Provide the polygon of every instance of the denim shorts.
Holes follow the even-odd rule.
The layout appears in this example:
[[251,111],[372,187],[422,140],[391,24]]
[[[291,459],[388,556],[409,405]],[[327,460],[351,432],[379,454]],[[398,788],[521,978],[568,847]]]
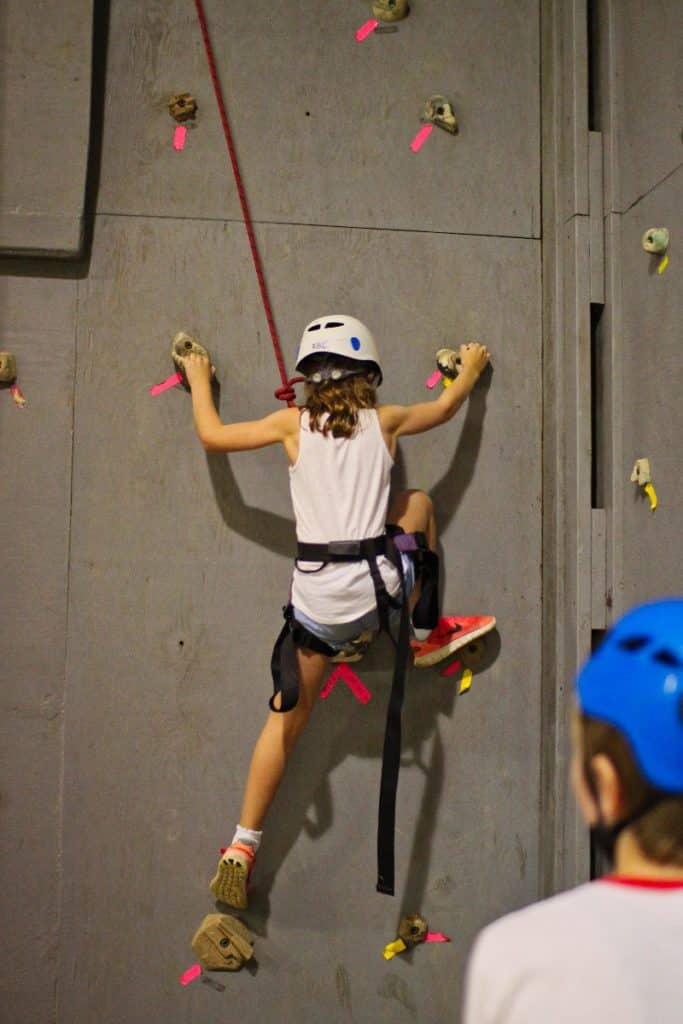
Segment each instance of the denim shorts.
[[[375,607],[359,618],[345,623],[325,624],[319,623],[307,616],[298,609],[294,608],[294,617],[303,626],[337,652],[344,650],[349,644],[363,633],[369,631],[377,631],[379,627],[378,611]],[[407,595],[411,593],[415,584],[415,568],[412,558],[402,551],[401,555],[406,591]],[[400,615],[400,608],[391,610],[389,618],[391,625],[397,625]]]

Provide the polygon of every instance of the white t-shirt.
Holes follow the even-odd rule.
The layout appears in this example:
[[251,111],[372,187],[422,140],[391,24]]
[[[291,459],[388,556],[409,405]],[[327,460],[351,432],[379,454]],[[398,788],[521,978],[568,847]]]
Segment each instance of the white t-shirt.
[[[360,409],[357,433],[351,438],[337,438],[310,430],[308,411],[301,414],[298,459],[290,469],[290,489],[296,521],[297,539],[302,542],[323,543],[338,540],[358,540],[384,535],[389,496],[390,478],[393,462],[382,434],[377,411],[373,409]],[[320,569],[319,563],[299,562],[293,573],[291,599],[293,606],[315,621],[324,624],[337,624],[353,621],[376,607],[375,591],[366,561],[347,563],[331,563]],[[378,564],[389,593],[396,594],[401,584],[396,570],[385,557],[379,557]]]
[[485,928],[475,942],[468,966],[463,1024],[681,1024],[683,1020],[683,883],[662,883],[610,877],[579,887],[509,915]]

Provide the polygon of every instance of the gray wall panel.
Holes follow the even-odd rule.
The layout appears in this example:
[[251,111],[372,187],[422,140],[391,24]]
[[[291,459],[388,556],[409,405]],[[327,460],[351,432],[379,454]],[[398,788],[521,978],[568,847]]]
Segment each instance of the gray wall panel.
[[[611,209],[622,212],[628,210],[635,202],[682,165],[681,142],[681,97],[683,93],[683,29],[680,3],[643,4],[638,0],[623,0],[618,4],[613,4],[612,21],[613,44],[615,56],[612,99],[616,116],[614,120],[615,140],[620,155]],[[601,34],[607,43],[606,23]]]
[[[65,805],[65,904],[61,1002],[63,1019],[119,1020],[122,1004],[130,1024],[156,1017],[210,1021],[224,1018],[227,1002],[202,986],[183,991],[176,978],[191,961],[190,934],[213,903],[205,887],[220,846],[230,838],[251,745],[266,712],[269,653],[288,583],[293,539],[284,456],[277,450],[207,459],[193,434],[189,397],[178,389],[152,400],[145,388],[170,373],[169,339],[180,326],[196,330],[212,352],[222,383],[221,409],[226,418],[254,417],[274,409],[275,369],[241,226],[99,217],[93,262],[80,307]],[[436,671],[413,672],[407,706],[397,841],[399,899],[391,900],[374,893],[375,814],[390,651],[385,642],[357,668],[374,699],[362,708],[341,685],[319,706],[272,811],[248,920],[258,932],[259,974],[229,977],[231,1010],[250,1020],[273,1014],[276,1005],[306,1019],[343,1018],[347,978],[357,1019],[395,1020],[397,1012],[434,1022],[456,1012],[467,945],[481,923],[536,896],[538,862],[540,551],[540,287],[537,242],[449,238],[388,232],[274,226],[262,229],[263,253],[290,369],[301,326],[323,308],[351,308],[373,324],[385,359],[384,400],[420,400],[436,346],[480,336],[494,351],[495,370],[488,394],[482,387],[457,422],[428,438],[406,439],[397,469],[398,480],[433,489],[443,534],[446,611],[492,611],[499,616],[503,650],[463,699]],[[416,951],[410,964],[383,962],[380,949],[392,938],[401,908],[421,911],[455,943]],[[91,942],[106,897],[108,928]],[[482,869],[483,849],[495,852],[495,871]]]
[[[670,265],[661,276],[655,271],[660,258],[646,254],[640,244],[647,227],[668,225],[674,240],[683,235],[683,169],[622,218],[621,251],[623,295],[623,466],[623,508],[615,510],[623,521],[623,599],[626,605],[668,594],[683,594],[682,537],[683,482],[680,471],[680,448],[683,435],[683,416],[678,398],[683,386],[683,362],[681,358],[680,333],[683,311],[675,244],[672,245]],[[629,479],[635,459],[648,456],[660,505],[652,514],[647,498]]]
[[[368,17],[367,5],[293,2],[281,9],[264,0],[244,4],[210,2],[205,7],[254,219],[268,221],[348,225],[535,237],[539,236],[539,45],[537,4],[438,0],[415,8],[395,35],[375,36],[358,45],[353,33]],[[108,92],[100,211],[148,215],[240,218],[239,207],[195,13],[191,3],[114,3],[110,76],[118,85]],[[438,129],[417,156],[409,150],[423,102],[433,93],[447,93],[457,106],[462,130],[454,139]],[[201,110],[184,152],[172,151],[173,124],[166,107],[170,94],[192,91]]]
[[2,818],[2,871],[0,956],[3,964],[2,1003],[13,1024],[54,1020],[59,904],[59,847],[68,544],[70,504],[71,438],[75,339],[76,283],[1,277],[0,302],[3,319],[3,347],[17,355],[19,381],[28,403],[23,410],[16,408],[8,390],[0,390],[0,465],[2,521],[6,537],[0,555],[0,620],[3,624],[0,687]]
[[0,13],[3,60],[0,70],[0,193],[0,252],[74,255],[81,249],[82,223],[89,138],[93,0],[69,0],[68,4],[33,0],[29,5],[19,0],[6,0]]

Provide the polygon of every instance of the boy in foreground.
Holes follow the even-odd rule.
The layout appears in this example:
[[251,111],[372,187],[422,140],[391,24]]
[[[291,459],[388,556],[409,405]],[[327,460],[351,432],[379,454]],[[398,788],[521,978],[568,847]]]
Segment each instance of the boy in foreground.
[[613,874],[509,915],[488,927],[478,936],[468,965],[463,1024],[679,1024],[683,1019],[683,768],[683,599],[662,601],[636,608],[619,621],[577,677],[572,783],[579,807],[599,846],[615,861]]

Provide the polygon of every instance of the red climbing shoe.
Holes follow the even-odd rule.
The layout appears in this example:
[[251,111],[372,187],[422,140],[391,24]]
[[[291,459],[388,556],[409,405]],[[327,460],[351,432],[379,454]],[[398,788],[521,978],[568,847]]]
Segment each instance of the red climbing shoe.
[[438,624],[425,641],[412,640],[411,645],[413,650],[415,666],[424,667],[435,664],[446,658],[455,651],[495,628],[496,620],[493,616],[453,616],[439,619]]
[[216,899],[238,909],[245,909],[247,905],[247,896],[248,880],[254,865],[255,855],[253,848],[247,844],[235,843],[224,851],[218,865],[216,873],[210,884],[210,890]]

